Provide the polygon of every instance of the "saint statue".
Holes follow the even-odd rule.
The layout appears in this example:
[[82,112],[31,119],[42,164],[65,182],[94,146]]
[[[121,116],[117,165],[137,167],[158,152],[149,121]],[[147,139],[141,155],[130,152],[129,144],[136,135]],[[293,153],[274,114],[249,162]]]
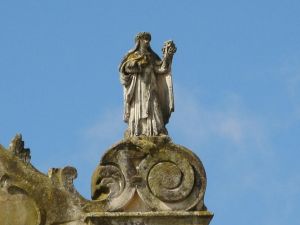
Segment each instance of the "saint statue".
[[152,136],[166,135],[168,134],[165,126],[168,122],[171,114],[174,110],[174,103],[173,88],[171,70],[172,59],[176,49],[175,44],[171,41],[164,42],[163,53],[163,60],[150,48],[151,34],[146,32],[141,32],[136,35],[135,40],[135,47],[126,54],[121,63],[119,68],[121,84],[124,86],[124,121],[129,124],[125,136],[141,136],[139,135]]

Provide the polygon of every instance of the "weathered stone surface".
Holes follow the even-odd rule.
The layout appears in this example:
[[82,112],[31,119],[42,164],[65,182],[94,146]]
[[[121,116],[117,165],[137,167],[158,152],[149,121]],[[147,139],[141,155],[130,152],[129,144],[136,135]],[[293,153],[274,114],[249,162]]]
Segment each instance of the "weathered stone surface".
[[181,225],[208,225],[214,215],[207,211],[196,211],[192,212],[176,211],[166,211],[164,212],[117,212],[111,213],[107,212],[97,213],[90,213],[86,215],[85,221],[90,225],[174,225],[172,224]]
[[[103,211],[102,202],[92,202],[85,199],[77,192],[73,186],[73,180],[76,176],[76,169],[71,167],[66,167],[62,169],[51,169],[48,176],[40,172],[32,166],[29,162],[12,151],[12,146],[8,151],[0,145],[0,225],[31,225],[66,224],[70,223],[77,224],[83,224],[84,213],[94,211]],[[14,146],[21,146],[20,151],[24,146],[24,142],[19,137],[17,142],[23,144]],[[13,146],[14,144],[9,145]]]
[[36,204],[27,194],[22,192],[22,191],[15,188],[14,191],[12,188],[8,190],[4,187],[0,191],[0,224],[7,225],[15,225],[19,224],[30,225],[41,224],[41,220],[39,211]]
[[[189,150],[181,146],[173,144],[168,136],[152,137],[135,137],[124,139],[107,151],[93,175],[92,186],[93,201],[84,199],[74,188],[73,181],[77,176],[77,172],[75,168],[69,166],[62,168],[51,168],[46,175],[40,172],[32,166],[28,160],[15,152],[23,152],[24,146],[21,136],[16,137],[8,151],[0,145],[0,225],[80,225],[87,224],[138,225],[142,224],[149,225],[169,225],[171,221],[181,224],[208,224],[212,216],[206,209],[203,202],[206,184],[205,172],[201,161]],[[109,211],[120,211],[109,213]]]
[[22,136],[21,134],[17,134],[11,142],[8,149],[11,153],[19,158],[24,161],[24,162],[29,163],[31,158],[30,153],[30,149],[24,147],[24,141],[22,140]]
[[133,211],[130,206],[132,201],[138,201],[140,206],[140,211],[154,211],[159,210],[166,211],[179,210],[206,209],[203,202],[206,185],[206,176],[204,168],[200,160],[189,150],[181,146],[173,144],[168,136],[148,137],[144,136],[127,138],[117,144],[107,151],[93,175],[92,180],[92,199],[97,200],[107,200],[107,210],[112,211],[120,210],[125,211]]

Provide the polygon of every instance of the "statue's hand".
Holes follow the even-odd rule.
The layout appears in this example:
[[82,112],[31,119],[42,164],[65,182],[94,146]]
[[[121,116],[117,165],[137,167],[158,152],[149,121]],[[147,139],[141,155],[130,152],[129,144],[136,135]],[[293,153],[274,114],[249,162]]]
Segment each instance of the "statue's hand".
[[175,53],[177,49],[174,42],[171,40],[165,42],[162,50],[163,52],[164,57],[173,56]]

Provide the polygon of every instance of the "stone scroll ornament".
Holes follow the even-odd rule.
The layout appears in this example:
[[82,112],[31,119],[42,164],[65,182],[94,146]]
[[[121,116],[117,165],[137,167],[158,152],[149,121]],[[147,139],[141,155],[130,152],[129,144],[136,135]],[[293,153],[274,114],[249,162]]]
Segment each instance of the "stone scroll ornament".
[[137,196],[140,200],[140,209],[147,211],[166,211],[181,210],[204,209],[205,207],[203,202],[206,185],[206,176],[204,168],[200,160],[189,150],[181,146],[173,144],[168,137],[137,137],[122,141],[113,147],[105,154],[93,175],[92,184],[92,199],[97,200],[107,200],[108,208],[109,211],[116,211],[120,210],[125,211],[129,210],[128,206]]

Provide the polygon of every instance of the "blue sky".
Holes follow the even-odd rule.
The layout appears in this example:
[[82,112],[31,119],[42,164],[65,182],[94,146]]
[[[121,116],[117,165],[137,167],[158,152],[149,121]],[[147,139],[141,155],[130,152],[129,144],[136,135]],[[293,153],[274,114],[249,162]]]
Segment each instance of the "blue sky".
[[126,126],[122,120],[122,88],[119,82],[118,65],[124,54],[133,47],[135,34],[140,31],[152,32],[152,48],[160,55],[164,40],[173,39],[178,49],[173,61],[173,77],[175,88],[175,111],[168,126],[169,133],[175,143],[183,145],[191,149],[201,157],[207,172],[208,184],[205,198],[208,209],[215,213],[212,225],[222,224],[245,225],[251,224],[264,225],[300,224],[298,213],[300,208],[300,165],[299,161],[300,125],[300,6],[299,0],[205,1],[82,1],[71,0],[31,1],[0,0],[0,105],[0,143],[6,147],[16,133],[21,133],[32,153],[32,163],[45,174],[49,168],[70,165],[77,167],[79,175],[75,183],[80,193],[89,199],[91,174],[104,151],[121,139]]

